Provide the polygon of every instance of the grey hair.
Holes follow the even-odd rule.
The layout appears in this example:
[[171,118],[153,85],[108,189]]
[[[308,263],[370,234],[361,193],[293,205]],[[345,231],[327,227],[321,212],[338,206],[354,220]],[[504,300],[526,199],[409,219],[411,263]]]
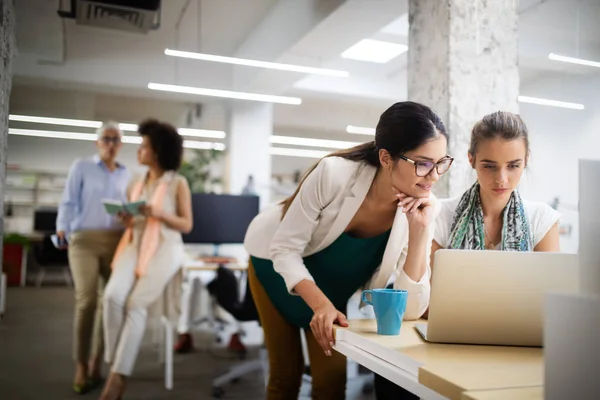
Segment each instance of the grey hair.
[[106,130],[113,130],[118,132],[120,136],[123,136],[123,133],[119,126],[119,123],[115,121],[107,121],[102,124],[102,126],[97,129],[96,133],[98,138],[101,138],[103,134]]

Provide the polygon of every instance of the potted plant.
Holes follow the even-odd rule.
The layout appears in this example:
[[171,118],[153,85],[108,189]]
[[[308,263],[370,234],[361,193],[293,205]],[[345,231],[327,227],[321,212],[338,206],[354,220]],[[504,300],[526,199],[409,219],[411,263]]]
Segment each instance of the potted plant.
[[193,155],[188,161],[184,161],[179,171],[180,174],[186,178],[191,189],[192,193],[196,193],[209,192],[210,186],[220,182],[220,178],[211,177],[211,171],[210,167],[212,163],[216,161],[222,156],[223,152],[218,150],[210,149],[193,149]]

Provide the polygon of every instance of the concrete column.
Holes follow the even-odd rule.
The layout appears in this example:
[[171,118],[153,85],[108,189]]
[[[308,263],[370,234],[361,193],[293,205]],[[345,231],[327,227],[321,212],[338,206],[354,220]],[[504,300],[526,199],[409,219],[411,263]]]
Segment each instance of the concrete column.
[[[11,89],[12,77],[12,61],[14,56],[16,43],[16,30],[14,8],[13,0],[0,0],[0,240],[4,232],[4,189],[6,178],[7,148],[9,101]],[[0,254],[2,254],[2,239],[0,241]],[[0,272],[2,262],[0,257]]]
[[228,123],[227,131],[226,182],[226,190],[232,194],[241,194],[248,180],[249,175],[253,176],[256,194],[260,196],[260,207],[262,208],[270,203],[271,164],[270,147],[270,139],[273,129],[273,105],[269,103],[237,103],[231,107]]
[[456,158],[451,170],[436,186],[436,194],[443,197],[460,195],[472,183],[467,154],[470,132],[475,122],[486,114],[500,110],[518,112],[519,75],[518,68],[518,29],[517,0],[409,0],[408,99],[425,104],[433,108],[443,120],[450,134],[449,154]]

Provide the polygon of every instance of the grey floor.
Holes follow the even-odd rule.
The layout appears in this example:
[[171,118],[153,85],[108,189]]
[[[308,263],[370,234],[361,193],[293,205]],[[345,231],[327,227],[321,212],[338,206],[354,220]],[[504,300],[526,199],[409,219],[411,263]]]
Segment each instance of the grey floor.
[[[83,397],[72,393],[70,387],[73,368],[71,359],[73,295],[71,289],[63,287],[43,287],[39,288],[9,288],[7,296],[7,311],[0,324],[0,398],[4,400],[98,398],[99,390]],[[211,380],[238,361],[223,348],[207,346],[191,354],[175,356],[174,369],[174,388],[171,392],[164,389],[162,365],[158,363],[157,354],[148,337],[140,353],[134,374],[129,383],[125,399],[211,399]],[[226,387],[225,399],[264,399],[264,389],[258,373]],[[365,400],[373,398],[361,394],[362,383],[357,380],[349,379],[347,399]],[[208,340],[196,333],[195,338],[197,342]]]

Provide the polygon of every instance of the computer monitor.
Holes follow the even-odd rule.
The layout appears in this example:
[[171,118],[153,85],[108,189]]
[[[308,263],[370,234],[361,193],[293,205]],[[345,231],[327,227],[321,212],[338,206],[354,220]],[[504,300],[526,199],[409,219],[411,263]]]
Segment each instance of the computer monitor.
[[198,193],[192,194],[193,228],[191,232],[183,235],[184,242],[191,244],[236,244],[243,243],[247,228],[252,220],[259,213],[259,197],[244,195],[223,195]]
[[50,208],[48,209],[37,209],[34,214],[34,231],[52,233],[56,231],[57,210]]

